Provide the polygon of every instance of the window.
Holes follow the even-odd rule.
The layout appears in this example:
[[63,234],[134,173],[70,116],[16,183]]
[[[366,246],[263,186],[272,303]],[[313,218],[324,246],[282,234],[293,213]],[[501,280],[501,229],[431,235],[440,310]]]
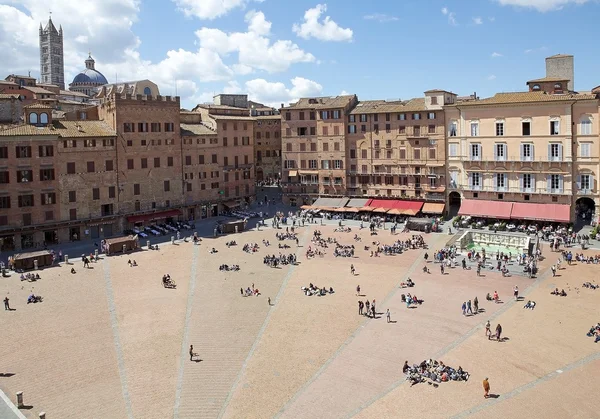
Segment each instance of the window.
[[169,180],[165,180],[164,183],[164,191],[166,192],[170,191],[170,182]]
[[591,143],[582,143],[579,145],[580,151],[580,157],[591,157]]
[[494,179],[495,187],[496,191],[506,191],[508,182],[507,181],[507,175],[504,173],[496,173],[494,177]]
[[328,116],[328,111],[322,111],[321,114],[321,119],[323,120],[327,120],[329,115]]
[[429,120],[433,120],[437,117],[436,116],[435,112],[429,112],[427,115],[427,116]]
[[41,196],[41,205],[52,205],[56,203],[56,194],[52,192],[53,193],[42,193]]
[[343,164],[342,160],[334,160],[334,169],[343,169]]
[[238,143],[238,137],[234,137],[233,141],[234,139],[234,141],[233,145],[236,146],[240,145]]
[[11,208],[11,203],[10,196],[1,196],[0,199],[0,209],[7,209]]
[[559,121],[555,120],[551,121],[550,122],[550,135],[559,135]]
[[353,122],[352,123],[356,122],[356,120],[355,115],[349,115],[349,122]]
[[51,145],[46,145],[44,146],[39,146],[39,157],[52,157],[53,155],[53,146]]
[[388,134],[391,130],[391,125],[389,124],[385,124],[385,129]]
[[554,89],[557,90],[562,90],[562,84],[560,83],[555,83],[554,85]]
[[185,165],[191,165],[192,163],[192,157],[190,156],[185,156]]
[[532,193],[530,192],[535,192],[535,182],[534,175],[532,174],[527,173],[521,175],[521,181],[520,179],[521,185],[521,191],[523,192]]
[[330,169],[330,161],[328,160],[322,160],[321,163],[321,169],[328,170]]
[[134,132],[134,124],[130,122],[125,122],[123,125],[123,130],[125,133]]
[[146,169],[148,166],[148,162],[147,158],[141,158],[141,167],[142,169]]
[[2,147],[0,147],[0,159],[7,159],[8,157],[8,147],[4,146]]
[[160,166],[160,157],[155,157],[153,162],[154,168],[159,168]]
[[55,180],[55,171],[52,167],[52,169],[40,169],[40,181],[48,181]]
[[549,160],[552,161],[562,161],[562,144],[558,143],[552,143],[548,145],[548,150]]
[[482,178],[481,173],[476,172],[474,173],[469,173],[469,187],[474,190],[481,190],[482,184]]
[[449,146],[449,156],[452,157],[457,157],[458,155],[458,144],[454,143],[450,143]]
[[161,132],[161,124],[159,123],[151,123],[150,128],[151,128],[151,132]]
[[449,136],[452,137],[456,137],[457,135],[457,123],[456,121],[452,121],[449,126]]
[[357,132],[356,129],[356,125],[348,125],[348,133],[351,134],[355,134]]
[[375,133],[378,134],[379,132],[379,126],[378,124],[374,124],[373,128]]
[[495,160],[498,161],[506,161],[507,159],[507,155],[506,157],[507,151],[507,145],[505,144],[495,144],[494,152],[495,154]]
[[[33,225],[32,224],[32,215],[29,213],[24,213],[26,214],[22,214],[23,224],[25,226]],[[31,235],[24,235],[26,234],[22,235],[22,243],[27,237],[31,237],[31,240],[30,238],[31,241],[32,237]],[[26,248],[28,247],[32,247],[32,244],[27,244],[29,245],[23,245],[21,246]]]
[[470,149],[470,159],[476,161],[480,161],[481,159],[481,145],[479,144],[471,144]]
[[548,193],[562,193],[563,191],[563,179],[562,175],[552,174],[553,175],[548,175],[547,180],[547,189]]
[[304,113],[305,112],[301,111],[299,113],[299,120],[303,120],[305,119],[304,117]]
[[526,121],[524,122],[522,122],[522,135],[525,136],[530,136],[531,134],[531,123]]
[[285,118],[287,121],[291,120],[291,112],[287,111],[285,114]]
[[412,115],[412,119],[415,120],[419,120],[421,119],[421,115],[418,113],[413,113]]
[[113,160],[106,160],[105,163],[105,170],[108,171],[114,171]]
[[578,175],[577,183],[578,189],[584,192],[585,193],[590,193],[594,188],[594,179],[592,175],[590,174],[584,174],[579,176]]
[[534,159],[534,145],[529,143],[523,143],[525,144],[521,144],[521,161],[533,161]]
[[[84,147],[96,147],[96,140],[94,139],[85,139],[84,142]],[[128,146],[130,145],[129,142],[132,140],[128,140]]]
[[[109,146],[114,146],[114,139],[110,138],[112,139],[103,139],[103,145],[104,147]],[[141,144],[144,145],[146,145],[146,140],[142,140]]]
[[532,90],[534,91],[538,91],[540,90],[540,86],[539,84],[535,84],[532,86]]
[[108,196],[110,199],[114,199],[116,196],[116,190],[115,186],[109,186],[108,191]]
[[436,126],[434,125],[429,125],[428,128],[428,133],[431,134],[435,134],[436,130]]
[[40,124],[47,125],[48,123],[48,114],[46,113],[41,113],[40,116]]
[[167,157],[167,165],[168,167],[172,167],[173,165],[173,158],[174,157],[171,156]]
[[166,132],[174,132],[174,123],[170,122],[166,123],[164,125],[165,130],[164,128],[165,133]]
[[141,191],[140,193],[141,187],[140,189],[140,184],[133,184],[134,188],[132,189],[134,189],[133,194],[136,195],[140,195]]
[[310,135],[316,135],[316,127],[310,127]]
[[324,152],[328,152],[329,150],[329,144],[325,142],[322,144],[322,148]]
[[496,122],[495,126],[496,128],[496,136],[503,136],[504,134],[504,122]]
[[470,132],[472,137],[476,137],[479,136],[479,123],[477,122],[471,122],[470,125]]
[[398,114],[398,120],[402,120],[402,121],[406,120],[406,114],[402,113]]
[[132,159],[128,159],[127,162],[127,169],[129,170],[133,170],[134,168],[134,160]]
[[19,195],[18,198],[18,205],[20,208],[25,207],[33,207],[34,205],[34,197],[31,193],[27,195]]
[[591,135],[592,133],[592,123],[590,119],[589,118],[585,118],[581,120],[580,129],[580,135]]
[[37,124],[38,122],[38,115],[35,113],[30,113],[29,116],[29,123],[32,124]]
[[218,163],[217,154],[212,154],[211,157],[211,163],[216,164],[214,163]]
[[32,170],[19,170],[21,171],[17,171],[17,182],[20,183],[25,183],[32,182],[33,180],[33,174]]
[[70,220],[77,220],[77,210],[75,209],[70,209],[69,212]]
[[296,167],[296,163],[295,160],[285,160],[284,163],[284,168],[287,169],[292,169]]
[[432,96],[431,99],[431,104],[433,105],[437,105],[438,101],[436,100],[438,99],[437,96]]
[[19,158],[28,158],[32,157],[31,148],[30,146],[17,146],[16,149],[16,157]]
[[414,160],[420,160],[421,158],[421,149],[419,148],[414,148],[413,151],[413,156]]
[[92,191],[93,200],[99,200],[100,198],[100,189],[98,188],[93,188]]
[[436,149],[434,148],[430,148],[429,151],[429,159],[431,160],[435,160],[436,158]]
[[5,184],[10,183],[10,179],[9,172],[7,171],[0,171],[0,184]]
[[309,169],[316,169],[318,168],[318,164],[317,160],[308,160],[308,165]]

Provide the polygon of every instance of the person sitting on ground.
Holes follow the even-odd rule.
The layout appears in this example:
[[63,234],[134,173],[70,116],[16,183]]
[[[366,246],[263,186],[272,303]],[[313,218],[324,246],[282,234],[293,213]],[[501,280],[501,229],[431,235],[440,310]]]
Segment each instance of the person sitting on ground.
[[403,373],[406,374],[410,367],[409,368],[408,361],[405,361],[405,362],[402,369]]
[[493,300],[496,302],[494,303],[498,303],[499,301],[499,296],[497,292],[498,291],[494,291]]
[[132,266],[132,261],[131,260],[127,260],[129,261],[127,262],[129,266]]
[[39,274],[36,273],[35,276],[35,280],[37,280],[41,279],[39,275]]
[[551,294],[554,295],[559,295],[559,293],[558,288],[554,288],[556,289],[552,291]]
[[332,294],[334,293],[334,290],[331,286],[329,289],[329,293]]
[[563,290],[565,289],[562,289],[559,295],[562,296],[567,296],[567,293]]
[[212,254],[217,253],[217,250],[213,247],[210,252]]
[[410,277],[407,279],[407,283],[406,283],[408,287],[414,287],[415,284],[414,283]]
[[134,260],[133,259],[132,265],[133,267],[137,267],[138,266],[136,261]]
[[70,274],[75,274],[76,272],[74,268],[72,267],[70,272],[72,273]]
[[492,298],[489,292],[488,294],[487,292],[486,296],[486,300],[488,301],[492,301]]
[[430,273],[430,272],[427,266],[423,266],[423,272],[426,273]]

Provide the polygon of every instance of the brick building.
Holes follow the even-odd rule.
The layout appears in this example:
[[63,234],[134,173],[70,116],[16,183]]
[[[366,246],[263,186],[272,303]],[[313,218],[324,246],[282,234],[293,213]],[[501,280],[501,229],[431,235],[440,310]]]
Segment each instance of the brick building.
[[255,139],[254,153],[256,168],[256,181],[278,180],[281,176],[281,149],[282,145],[281,136],[281,116],[277,114],[259,115],[254,116],[255,121],[254,126],[254,141]]

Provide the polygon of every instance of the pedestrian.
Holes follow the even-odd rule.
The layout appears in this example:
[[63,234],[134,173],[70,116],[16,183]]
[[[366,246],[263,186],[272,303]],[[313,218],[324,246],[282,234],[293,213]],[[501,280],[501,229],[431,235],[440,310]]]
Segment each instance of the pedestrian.
[[462,268],[463,270],[467,269],[466,259],[463,258],[462,261]]
[[359,296],[360,296],[360,292],[361,288],[360,290],[360,285],[357,285],[356,290],[356,295]]
[[555,277],[556,275],[556,268],[553,264],[551,268],[552,274],[552,276]]
[[488,319],[485,325],[485,334],[488,338],[489,341],[491,338],[491,325],[489,320]]
[[190,345],[189,353],[190,357],[190,361],[193,361],[193,357],[196,355],[193,351],[193,345]]
[[477,266],[477,276],[480,277],[481,275],[481,264],[478,263]]
[[472,316],[473,315],[472,306],[471,300],[468,300],[467,303],[467,314],[469,314],[469,312]]
[[376,314],[375,305],[372,305],[371,308],[372,312],[372,316],[375,320],[376,317]]
[[241,296],[244,296],[244,293],[243,288],[240,288],[240,292]]
[[515,300],[516,301],[518,301],[518,296],[519,292],[518,287],[519,286],[515,285],[513,292]]
[[444,275],[444,266],[442,261],[442,264],[440,266],[441,274]]
[[368,317],[370,314],[370,304],[369,300],[366,300],[365,305],[366,309],[366,313],[365,313]]
[[499,343],[501,340],[501,338],[502,328],[500,324],[498,324],[496,328],[496,339]]
[[391,321],[391,314],[389,308],[388,308],[386,312],[387,323],[390,323]]
[[364,304],[363,302],[359,300],[358,303],[359,311],[359,315],[362,315],[363,314],[363,310]]
[[9,304],[9,298],[6,296],[4,300],[4,304],[5,310],[9,310],[9,311],[11,310]]
[[479,310],[478,303],[478,299],[476,296],[473,301],[474,314],[478,314]]
[[483,380],[484,398],[488,398],[489,397],[490,385],[488,379],[488,377],[484,377],[486,378]]
[[464,317],[466,314],[466,302],[463,302],[462,307],[462,313]]

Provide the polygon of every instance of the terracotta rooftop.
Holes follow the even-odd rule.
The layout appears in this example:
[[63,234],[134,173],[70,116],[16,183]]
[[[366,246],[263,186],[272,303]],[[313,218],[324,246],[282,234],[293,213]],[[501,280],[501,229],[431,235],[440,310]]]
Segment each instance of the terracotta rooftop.
[[434,93],[441,92],[448,93],[452,93],[452,92],[442,89],[433,89],[423,92],[426,93]]
[[188,124],[180,123],[181,133],[182,136],[203,135],[216,135],[217,133],[209,128],[203,124]]
[[537,91],[535,92],[517,92],[497,93],[495,96],[488,98],[466,102],[449,106],[473,106],[496,105],[522,103],[555,102],[579,100],[597,100],[596,95],[586,94],[546,94],[545,92]]
[[0,99],[10,99],[15,98],[17,99],[21,96],[17,94],[4,94],[0,93]]
[[0,136],[4,137],[13,136],[33,136],[42,135],[57,136],[63,138],[90,137],[112,137],[116,136],[116,132],[107,124],[103,121],[93,121],[89,120],[81,121],[64,121],[55,121],[50,125],[43,127],[38,127],[31,125],[25,124],[14,126],[4,130],[0,130]]
[[30,104],[23,107],[26,109],[55,109],[52,106],[41,103],[34,103],[32,104]]
[[238,115],[227,115],[213,114],[209,114],[209,118],[210,117],[217,120],[233,120],[250,121],[254,121],[255,119],[254,117]]
[[45,94],[54,95],[56,94],[48,90],[44,89],[40,87],[26,86],[23,87],[23,88],[37,94]]
[[298,102],[290,104],[286,109],[321,109],[342,108],[348,105],[356,96],[354,95],[340,95],[342,96],[329,97],[301,98]]
[[277,115],[258,115],[253,117],[254,119],[261,120],[272,120],[276,119],[277,120],[281,119],[281,115],[279,114],[275,114]]
[[357,105],[349,114],[362,114],[385,113],[411,112],[414,111],[423,111],[427,110],[425,106],[425,98],[416,98],[408,100],[388,102],[383,100],[361,101]]
[[530,80],[526,83],[535,83],[552,82],[565,81],[569,81],[569,79],[560,77],[544,77],[538,79]]
[[88,98],[89,96],[83,93],[74,91],[64,90],[60,90],[60,95],[68,96],[72,96]]

